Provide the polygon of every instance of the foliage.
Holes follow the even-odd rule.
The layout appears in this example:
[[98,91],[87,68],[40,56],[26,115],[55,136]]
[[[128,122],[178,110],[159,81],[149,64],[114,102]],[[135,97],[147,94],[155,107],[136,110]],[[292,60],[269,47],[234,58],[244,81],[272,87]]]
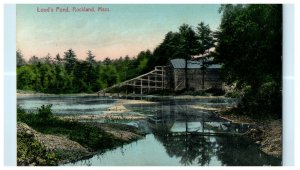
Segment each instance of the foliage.
[[18,132],[17,135],[17,165],[21,166],[28,165],[44,166],[47,165],[58,165],[58,158],[56,154],[52,151],[47,151],[45,147],[38,141],[33,137],[33,134],[29,134],[25,132]]
[[18,50],[16,51],[16,55],[17,67],[18,67],[22,66],[26,64],[26,62],[22,53],[20,50]]
[[282,96],[281,92],[282,88],[282,14],[282,5],[277,5],[273,4],[271,5],[224,5],[220,8],[223,15],[218,36],[218,45],[216,49],[216,55],[215,59],[219,62],[224,63],[223,67],[224,77],[228,84],[237,83],[237,87],[245,91],[242,101],[239,108],[243,114],[259,116],[261,114],[270,115],[281,118]]
[[37,113],[38,118],[39,118],[43,121],[47,121],[53,119],[53,114],[51,110],[52,104],[48,105],[42,105],[41,108],[38,108],[38,115]]
[[197,34],[199,45],[198,49],[199,53],[203,55],[208,50],[213,47],[215,42],[213,33],[210,29],[209,25],[205,25],[202,21],[199,25],[198,23],[197,32]]

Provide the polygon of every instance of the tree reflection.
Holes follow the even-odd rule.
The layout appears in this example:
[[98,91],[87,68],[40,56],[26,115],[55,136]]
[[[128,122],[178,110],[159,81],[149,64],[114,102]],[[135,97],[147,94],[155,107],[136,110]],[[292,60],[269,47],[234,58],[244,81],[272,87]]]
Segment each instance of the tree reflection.
[[154,134],[157,140],[161,142],[164,146],[168,155],[172,157],[180,158],[180,163],[184,165],[190,165],[195,164],[196,160],[198,165],[208,165],[210,162],[211,157],[213,153],[213,146],[212,148],[213,143],[209,141],[209,138],[203,136],[197,135],[182,135],[174,136],[170,133],[168,134],[156,133]]
[[156,126],[157,128],[152,129],[154,135],[157,140],[162,143],[166,150],[166,153],[171,157],[180,158],[180,163],[183,165],[195,165],[195,164],[203,166],[213,164],[211,161],[212,157],[216,157],[218,161],[220,161],[221,165],[238,166],[251,166],[274,165],[281,165],[280,159],[267,155],[258,150],[257,146],[252,142],[248,140],[238,136],[227,135],[221,136],[204,136],[200,134],[191,134],[187,132],[178,135],[175,133],[170,132],[170,125],[160,124]]
[[170,131],[171,124],[175,123],[171,121],[161,121],[164,122],[169,122],[167,123],[152,124],[152,131],[156,139],[162,143],[165,148],[168,155],[172,157],[180,158],[180,163],[183,165],[190,165],[195,164],[204,165],[208,165],[210,161],[213,150],[212,147],[213,143],[206,137],[200,135],[188,134],[188,119],[185,120],[186,125],[186,133],[183,133],[183,135],[177,135],[171,132]]
[[273,165],[277,166],[281,165],[281,163],[280,159],[270,156],[267,155],[258,150],[257,146],[247,139],[241,137],[235,136],[225,136],[221,138],[216,138],[218,143],[220,146],[216,151],[216,153],[219,159],[222,163],[223,165],[236,166],[252,166]]

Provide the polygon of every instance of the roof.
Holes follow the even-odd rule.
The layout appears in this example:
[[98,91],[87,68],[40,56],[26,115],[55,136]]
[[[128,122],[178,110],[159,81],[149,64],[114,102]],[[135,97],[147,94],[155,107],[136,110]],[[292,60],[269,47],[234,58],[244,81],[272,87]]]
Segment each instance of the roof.
[[[172,68],[178,69],[185,68],[185,59],[174,59],[170,60],[171,64],[174,67]],[[198,68],[200,69],[202,65],[202,61],[196,61],[188,60],[187,63],[187,68],[191,69]]]
[[[185,60],[183,59],[174,59],[170,60],[170,62],[174,69],[184,69],[185,67]],[[200,69],[202,66],[202,60],[198,61],[190,60],[188,60],[187,67],[189,69]],[[221,64],[212,64],[207,67],[208,68],[215,69],[219,69],[221,68]]]

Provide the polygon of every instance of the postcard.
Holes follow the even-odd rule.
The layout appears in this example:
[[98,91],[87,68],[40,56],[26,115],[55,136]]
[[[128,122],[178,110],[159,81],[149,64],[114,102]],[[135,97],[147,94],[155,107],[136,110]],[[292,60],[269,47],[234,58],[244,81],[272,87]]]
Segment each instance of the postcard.
[[283,66],[283,5],[278,4],[96,4],[16,4],[16,11],[16,131],[17,135],[16,160],[18,166],[282,166],[282,121],[283,113],[282,74]]

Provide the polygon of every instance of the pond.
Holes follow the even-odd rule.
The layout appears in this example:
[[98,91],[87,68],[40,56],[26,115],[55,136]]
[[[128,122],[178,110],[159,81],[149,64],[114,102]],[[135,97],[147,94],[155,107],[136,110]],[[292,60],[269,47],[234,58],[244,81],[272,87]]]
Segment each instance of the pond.
[[[207,98],[190,100],[176,99],[159,100],[151,98],[147,98],[144,100],[159,101],[155,103],[145,104],[125,104],[125,107],[133,111],[147,115],[148,119],[144,120],[126,121],[122,120],[113,122],[135,126],[147,132],[145,138],[129,144],[99,153],[87,159],[67,164],[65,166],[169,166],[178,165],[182,166],[186,165],[193,166],[251,166],[274,165],[281,165],[281,159],[276,158],[265,154],[259,150],[256,144],[238,135],[245,131],[252,126],[248,124],[235,124],[216,117],[214,113],[219,108],[235,105],[237,100],[224,98],[215,99]],[[114,99],[105,97],[87,96],[76,97],[74,96],[47,96],[43,97],[26,97],[18,98],[18,104],[28,110],[33,110],[43,104],[53,104],[53,110],[55,114],[100,114],[115,103],[119,99]]]

